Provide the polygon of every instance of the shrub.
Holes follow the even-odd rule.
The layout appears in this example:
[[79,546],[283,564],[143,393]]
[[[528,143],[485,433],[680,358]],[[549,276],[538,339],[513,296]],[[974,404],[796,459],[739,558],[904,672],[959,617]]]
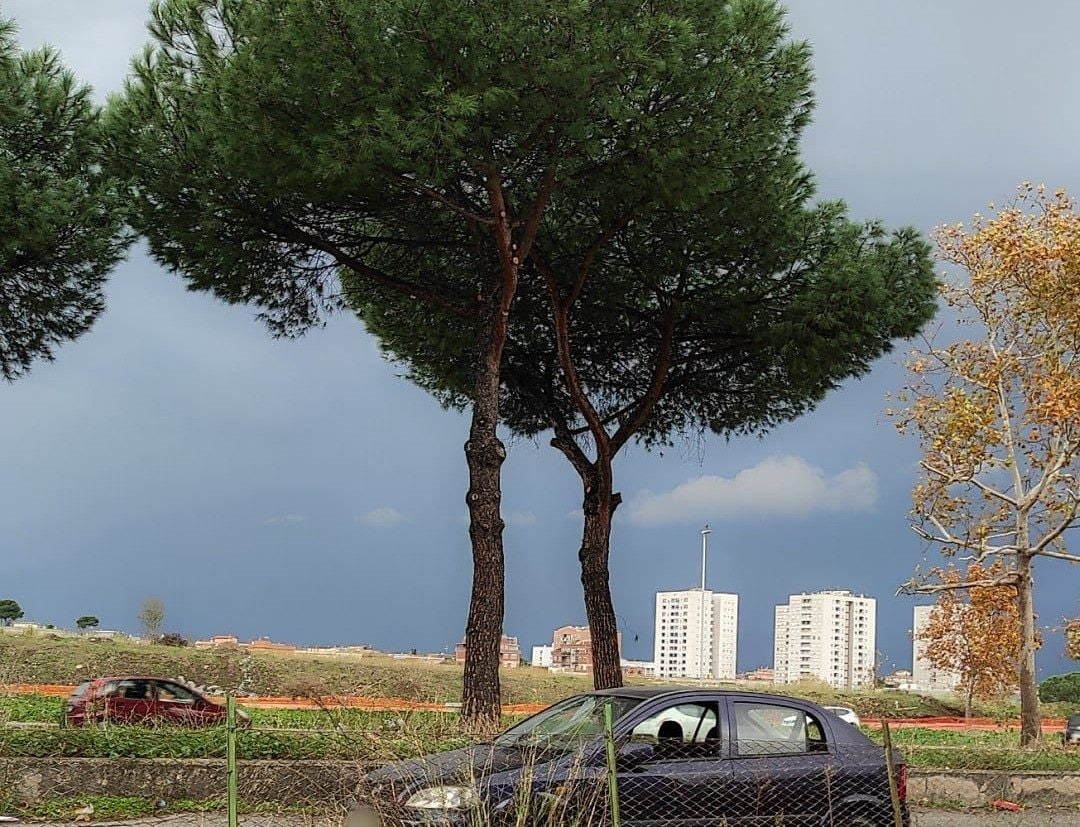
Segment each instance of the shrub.
[[1048,678],[1039,686],[1039,698],[1044,702],[1063,702],[1080,704],[1080,671]]

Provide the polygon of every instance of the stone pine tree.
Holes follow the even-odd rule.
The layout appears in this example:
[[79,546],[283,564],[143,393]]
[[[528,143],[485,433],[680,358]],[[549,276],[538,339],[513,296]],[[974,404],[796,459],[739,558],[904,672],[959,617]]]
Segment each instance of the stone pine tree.
[[[163,0],[152,7],[152,46],[136,61],[134,78],[110,108],[115,163],[131,176],[135,223],[159,261],[182,275],[193,289],[211,291],[226,301],[256,306],[275,334],[298,335],[347,301],[340,276],[366,290],[384,290],[407,301],[419,323],[435,325],[445,312],[473,337],[464,347],[472,422],[466,448],[473,569],[463,711],[468,722],[496,725],[499,701],[498,648],[503,612],[503,564],[499,469],[506,453],[497,435],[503,354],[515,323],[514,299],[538,233],[557,205],[566,266],[585,271],[622,228],[660,208],[691,214],[727,187],[730,171],[714,161],[732,151],[733,121],[772,123],[777,108],[805,120],[806,48],[786,45],[774,64],[777,7],[768,0],[659,0],[644,6],[624,0],[508,0],[495,7],[481,0],[261,0]],[[771,84],[783,92],[755,103],[754,93]]]
[[96,616],[90,615],[84,615],[77,618],[76,623],[77,628],[81,630],[95,629],[100,625],[100,621]]
[[39,359],[53,359],[55,347],[84,333],[104,309],[103,287],[108,273],[122,255],[125,242],[115,182],[102,170],[99,114],[86,87],[79,86],[52,49],[20,52],[15,42],[13,23],[0,19],[0,344],[0,377],[12,381],[25,373]]
[[9,626],[13,622],[23,617],[24,613],[20,605],[16,600],[8,598],[9,599],[0,599],[0,625]]
[[1025,183],[1016,201],[987,218],[977,217],[972,226],[948,225],[938,232],[940,256],[963,272],[963,277],[940,285],[943,299],[962,323],[961,338],[947,345],[931,342],[911,353],[909,383],[899,396],[903,408],[895,413],[899,428],[919,439],[921,475],[913,491],[914,531],[950,558],[984,566],[1000,563],[980,580],[954,582],[917,574],[906,588],[926,593],[1006,585],[1015,588],[1019,629],[1019,686],[1021,697],[1021,742],[1028,745],[1042,738],[1036,680],[1037,634],[1034,580],[1035,563],[1080,564],[1080,557],[1065,546],[1067,532],[1078,524],[1080,452],[1080,217],[1066,192],[1049,193]]
[[[579,203],[554,197],[524,269],[503,368],[503,418],[512,430],[531,437],[547,430],[582,481],[583,528],[579,557],[587,618],[592,631],[594,680],[599,688],[621,685],[616,619],[609,586],[609,559],[612,519],[621,501],[612,467],[619,452],[634,441],[653,447],[706,431],[727,435],[761,433],[810,409],[844,379],[863,373],[896,337],[913,336],[934,312],[934,282],[927,243],[910,228],[890,234],[877,224],[850,222],[841,203],[810,204],[814,188],[799,159],[798,139],[810,106],[810,75],[806,48],[788,42],[780,10],[757,7],[752,17],[739,19],[737,31],[753,33],[739,58],[726,65],[724,108],[730,112],[755,112],[756,118],[731,117],[716,127],[715,150],[695,168],[700,180],[715,176],[709,198],[656,206],[625,219],[600,248],[580,252]],[[412,379],[453,406],[469,406],[468,362],[461,355],[471,331],[446,313],[437,321],[383,289],[366,289],[356,280],[349,295],[390,356],[408,363]]]

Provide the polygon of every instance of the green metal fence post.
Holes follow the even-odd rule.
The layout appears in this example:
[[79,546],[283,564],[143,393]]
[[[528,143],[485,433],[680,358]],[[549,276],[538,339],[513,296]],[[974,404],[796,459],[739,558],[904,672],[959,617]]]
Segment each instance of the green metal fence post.
[[609,702],[605,705],[604,712],[605,742],[606,750],[608,783],[611,811],[612,827],[620,827],[621,822],[618,793],[616,761],[616,752],[613,727],[614,723],[613,704]]
[[226,699],[226,756],[228,827],[238,827],[238,774],[236,742],[237,736],[237,723],[235,699],[231,694]]

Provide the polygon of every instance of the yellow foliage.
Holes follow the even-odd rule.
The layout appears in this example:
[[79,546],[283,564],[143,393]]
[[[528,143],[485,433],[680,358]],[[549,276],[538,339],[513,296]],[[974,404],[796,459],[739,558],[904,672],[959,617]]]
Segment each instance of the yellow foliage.
[[[942,592],[919,639],[926,644],[925,657],[936,668],[957,673],[960,677],[960,688],[969,697],[988,700],[999,697],[1017,686],[1019,678],[1020,632],[1016,587],[1011,585],[975,586],[968,589]],[[937,573],[943,583],[956,586],[1000,577],[1007,571],[999,561],[990,566],[970,565],[965,574],[951,567]]]
[[[970,228],[961,224],[945,225],[935,232],[941,259],[966,271],[966,278],[940,284],[942,296],[973,334],[971,338],[937,348],[916,349],[908,361],[909,385],[896,397],[913,400],[907,409],[892,412],[898,429],[919,436],[925,474],[913,493],[915,517],[939,519],[947,528],[967,531],[973,525],[984,525],[983,537],[1015,526],[1015,515],[1000,511],[1001,525],[987,525],[988,488],[997,483],[999,493],[1016,498],[1033,489],[1042,493],[1037,506],[1069,520],[1070,499],[1080,447],[1080,321],[1080,218],[1069,195],[1024,183],[1015,202],[989,217],[976,215]],[[1019,492],[1014,478],[984,480],[992,469],[1024,469]]]

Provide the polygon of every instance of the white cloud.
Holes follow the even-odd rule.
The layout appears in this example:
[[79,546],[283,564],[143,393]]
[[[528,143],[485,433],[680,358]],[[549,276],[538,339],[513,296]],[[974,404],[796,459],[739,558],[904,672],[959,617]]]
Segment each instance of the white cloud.
[[391,507],[378,507],[357,518],[356,521],[362,523],[373,526],[384,527],[398,524],[404,521],[404,515],[396,509]]
[[537,522],[537,517],[533,512],[522,510],[510,510],[503,513],[504,522],[508,525],[513,526],[534,526]]
[[644,490],[629,503],[628,518],[633,524],[646,525],[739,517],[803,517],[814,512],[855,512],[872,510],[878,498],[877,475],[863,462],[830,476],[801,457],[789,455],[768,458],[730,478],[708,475],[691,479],[668,492],[658,493]]
[[293,524],[303,522],[307,519],[303,515],[293,514],[289,513],[281,516],[274,516],[265,520],[265,524]]

